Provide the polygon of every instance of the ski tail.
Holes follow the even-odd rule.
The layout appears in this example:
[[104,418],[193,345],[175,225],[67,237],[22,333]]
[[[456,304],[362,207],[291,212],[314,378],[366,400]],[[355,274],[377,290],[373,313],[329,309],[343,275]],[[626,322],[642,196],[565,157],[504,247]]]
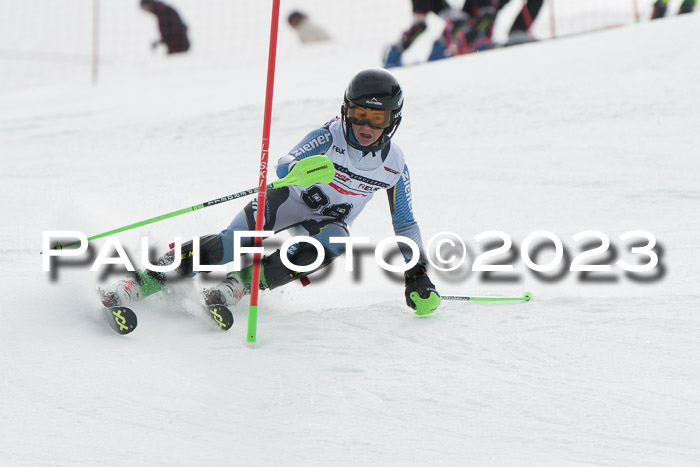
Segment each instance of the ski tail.
[[232,313],[226,306],[222,305],[205,305],[204,307],[210,316],[222,331],[228,331],[232,326],[234,322],[234,318]]
[[138,323],[137,317],[133,310],[129,308],[121,306],[116,306],[112,307],[105,307],[103,310],[105,318],[112,329],[119,334],[124,335],[128,334],[134,331]]

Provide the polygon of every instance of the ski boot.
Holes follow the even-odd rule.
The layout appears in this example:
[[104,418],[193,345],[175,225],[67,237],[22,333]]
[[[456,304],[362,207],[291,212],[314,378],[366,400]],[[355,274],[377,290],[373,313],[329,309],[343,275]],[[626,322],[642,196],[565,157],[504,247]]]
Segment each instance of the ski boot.
[[697,0],[684,0],[679,9],[678,14],[685,14],[693,12],[695,6],[697,2]]
[[138,271],[137,273],[130,275],[107,288],[98,287],[97,290],[100,300],[105,307],[110,307],[127,306],[159,291],[163,289],[163,284],[157,279],[149,275],[147,271]]
[[668,0],[657,0],[654,5],[651,16],[651,20],[662,18],[666,15],[667,9]]
[[427,61],[434,61],[444,59],[449,57],[446,45],[444,43],[440,38],[434,42],[433,47]]
[[383,68],[389,68],[398,67],[402,66],[402,50],[397,46],[393,44],[386,52],[384,57],[384,61]]
[[228,274],[226,280],[211,288],[204,288],[202,292],[206,306],[215,305],[222,305],[229,306],[233,305],[242,299],[250,290],[250,285],[245,283],[237,271]]

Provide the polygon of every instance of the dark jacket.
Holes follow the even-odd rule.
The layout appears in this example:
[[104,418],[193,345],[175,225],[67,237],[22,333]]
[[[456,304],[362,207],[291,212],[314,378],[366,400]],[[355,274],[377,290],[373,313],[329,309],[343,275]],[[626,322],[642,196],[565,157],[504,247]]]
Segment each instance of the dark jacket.
[[153,1],[153,14],[157,16],[161,38],[161,42],[167,46],[169,54],[184,52],[188,50],[190,46],[187,34],[187,27],[183,22],[175,9],[159,1]]

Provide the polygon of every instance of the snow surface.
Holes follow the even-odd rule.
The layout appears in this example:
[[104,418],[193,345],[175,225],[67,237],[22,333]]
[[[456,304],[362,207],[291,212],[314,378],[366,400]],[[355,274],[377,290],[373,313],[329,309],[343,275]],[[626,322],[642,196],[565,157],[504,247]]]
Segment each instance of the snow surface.
[[[616,267],[601,280],[582,280],[577,272],[539,278],[514,255],[515,281],[490,281],[464,268],[453,274],[430,274],[443,294],[494,295],[535,294],[531,304],[444,303],[434,315],[420,320],[403,304],[403,284],[378,269],[369,252],[361,256],[359,274],[346,273],[340,262],[305,289],[295,284],[262,295],[256,348],[245,345],[246,302],[235,307],[236,326],[227,333],[218,332],[198,306],[195,289],[182,284],[169,295],[150,298],[138,309],[139,327],[131,336],[118,336],[102,321],[91,286],[105,277],[89,271],[89,260],[42,272],[41,239],[45,230],[79,230],[91,235],[257,185],[268,29],[246,48],[247,59],[230,63],[216,55],[154,56],[105,64],[97,87],[87,78],[51,82],[49,74],[25,74],[14,60],[0,61],[0,72],[10,85],[0,90],[0,145],[3,207],[0,352],[0,465],[700,465],[700,277],[699,40],[700,15],[695,14],[583,36],[522,46],[395,70],[406,94],[404,120],[396,136],[411,166],[415,212],[425,239],[447,230],[462,236],[472,253],[483,249],[473,236],[495,228],[510,235],[517,249],[529,232],[546,229],[561,238],[572,257],[582,249],[570,237],[591,228],[608,234],[620,258],[635,262],[620,234],[641,228],[657,236],[661,261],[650,281],[635,280]],[[271,137],[271,158],[276,159],[305,134],[337,113],[345,86],[356,70],[377,64],[378,42],[392,40],[407,16],[395,19],[395,31],[369,29],[360,38],[338,28],[333,43],[302,48],[286,28],[281,30]],[[186,238],[220,231],[246,202],[236,201],[118,235],[137,261],[139,236],[147,235],[157,252],[176,235]],[[354,225],[353,234],[378,241],[392,233],[386,202],[380,193]],[[373,2],[374,12],[386,19],[397,2]],[[363,13],[339,1],[336,12],[352,18]],[[261,1],[258,14],[265,19],[270,11]]]

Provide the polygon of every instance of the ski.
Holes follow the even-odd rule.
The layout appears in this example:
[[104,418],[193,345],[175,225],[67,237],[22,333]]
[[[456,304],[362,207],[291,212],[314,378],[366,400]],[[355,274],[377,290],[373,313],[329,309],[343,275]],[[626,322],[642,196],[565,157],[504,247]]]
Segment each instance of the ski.
[[214,321],[218,325],[221,330],[225,331],[229,330],[232,326],[234,322],[234,318],[232,313],[226,306],[222,305],[203,305],[208,314]]
[[114,307],[104,307],[104,316],[111,328],[119,334],[124,335],[131,333],[137,326],[137,317],[134,311],[127,307],[119,306]]

